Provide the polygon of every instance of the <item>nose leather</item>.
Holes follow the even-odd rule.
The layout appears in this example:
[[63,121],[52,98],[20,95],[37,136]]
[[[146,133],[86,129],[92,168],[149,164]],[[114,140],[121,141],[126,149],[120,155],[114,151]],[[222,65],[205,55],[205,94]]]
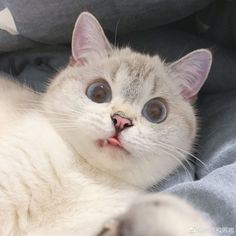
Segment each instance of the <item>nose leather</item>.
[[128,118],[120,116],[122,115],[115,114],[112,116],[112,120],[114,125],[116,129],[120,131],[124,129],[132,126],[132,121]]

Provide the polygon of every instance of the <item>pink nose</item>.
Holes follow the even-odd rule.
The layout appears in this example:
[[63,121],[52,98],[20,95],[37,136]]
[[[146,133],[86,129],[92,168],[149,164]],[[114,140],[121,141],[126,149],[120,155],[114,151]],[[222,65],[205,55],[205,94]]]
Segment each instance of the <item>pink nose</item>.
[[124,129],[132,126],[132,121],[129,119],[121,116],[117,114],[115,114],[112,116],[112,120],[115,127],[117,129],[120,131],[122,131]]

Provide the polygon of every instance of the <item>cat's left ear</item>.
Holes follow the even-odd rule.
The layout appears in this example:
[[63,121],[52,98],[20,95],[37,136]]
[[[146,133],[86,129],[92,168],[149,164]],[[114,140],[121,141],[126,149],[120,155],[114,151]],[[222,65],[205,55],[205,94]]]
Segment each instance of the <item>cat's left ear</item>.
[[183,57],[179,60],[175,62],[170,65],[170,68],[178,84],[180,85],[181,93],[185,99],[191,102],[195,99],[197,94],[203,85],[206,80],[210,70],[212,62],[212,54],[209,50],[205,49],[200,49],[192,52]]
[[101,26],[95,17],[91,14],[87,12],[82,12],[79,16],[77,20],[73,31],[72,40],[72,57],[71,64],[77,64],[82,65],[93,62],[100,59],[102,57],[107,57],[112,49],[111,45],[107,39]]

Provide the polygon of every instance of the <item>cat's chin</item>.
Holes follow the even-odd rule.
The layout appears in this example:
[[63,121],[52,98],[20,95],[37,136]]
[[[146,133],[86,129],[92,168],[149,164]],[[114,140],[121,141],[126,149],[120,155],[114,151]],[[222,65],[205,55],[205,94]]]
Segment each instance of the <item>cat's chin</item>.
[[101,139],[97,141],[97,144],[99,148],[110,148],[117,151],[121,151],[127,153],[125,154],[130,154],[124,147],[120,141],[118,137],[111,137],[107,139]]

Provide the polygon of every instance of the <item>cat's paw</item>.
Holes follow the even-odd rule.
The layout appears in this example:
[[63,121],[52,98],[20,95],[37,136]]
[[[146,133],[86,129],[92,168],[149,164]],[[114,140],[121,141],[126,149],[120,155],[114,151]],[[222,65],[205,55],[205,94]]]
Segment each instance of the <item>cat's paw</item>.
[[149,194],[141,199],[132,206],[130,208],[124,215],[107,223],[102,230],[97,236],[212,236],[210,224],[195,210],[190,205],[176,197],[170,195],[158,194]]

